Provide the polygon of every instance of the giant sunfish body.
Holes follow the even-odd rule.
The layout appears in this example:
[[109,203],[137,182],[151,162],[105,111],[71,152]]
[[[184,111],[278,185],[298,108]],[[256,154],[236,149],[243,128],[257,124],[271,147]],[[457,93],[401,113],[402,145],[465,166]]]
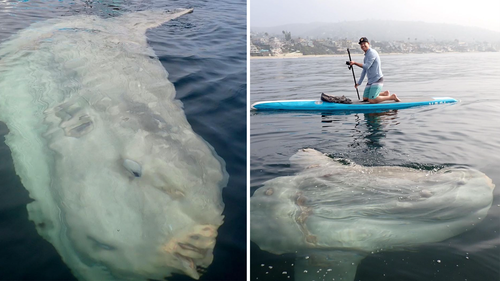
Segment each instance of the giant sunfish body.
[[390,166],[367,167],[353,164],[345,165],[332,159],[313,149],[303,149],[290,158],[292,164],[301,167],[302,171],[293,176],[279,177],[268,181],[254,193],[251,199],[251,239],[263,250],[276,254],[297,253],[295,267],[295,280],[335,280],[354,281],[358,263],[371,252],[382,250],[401,250],[427,243],[439,242],[471,229],[486,216],[492,204],[494,183],[486,175],[476,170],[464,167],[448,167],[435,171],[424,171],[404,167]]
[[82,280],[133,280],[162,279],[176,273],[198,278],[199,270],[210,265],[218,227],[223,223],[221,190],[228,180],[224,162],[206,142],[194,132],[187,121],[180,102],[175,100],[175,90],[165,70],[146,41],[146,30],[193,11],[187,8],[168,12],[148,11],[126,14],[117,18],[103,19],[93,16],[76,16],[54,19],[34,24],[0,46],[0,120],[6,123],[10,131],[5,140],[11,150],[16,171],[34,201],[28,205],[29,217],[35,224],[39,234],[52,243],[76,277]]

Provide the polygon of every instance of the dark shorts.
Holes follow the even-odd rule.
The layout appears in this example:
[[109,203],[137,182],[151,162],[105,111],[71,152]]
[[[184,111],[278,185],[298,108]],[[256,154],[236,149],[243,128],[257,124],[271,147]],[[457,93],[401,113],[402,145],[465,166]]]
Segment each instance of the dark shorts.
[[367,84],[364,91],[363,98],[372,99],[373,99],[377,98],[382,91],[383,85],[383,77],[380,78],[380,79],[375,82],[371,84]]

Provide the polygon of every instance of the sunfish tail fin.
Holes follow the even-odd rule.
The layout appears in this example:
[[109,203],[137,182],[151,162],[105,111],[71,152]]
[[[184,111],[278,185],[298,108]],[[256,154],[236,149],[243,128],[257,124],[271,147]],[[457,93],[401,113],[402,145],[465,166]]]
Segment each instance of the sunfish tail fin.
[[194,9],[184,9],[181,8],[177,9],[164,11],[156,10],[141,11],[125,14],[121,16],[114,19],[114,20],[119,21],[120,25],[124,26],[128,26],[130,29],[139,31],[145,33],[147,29],[149,29],[157,27],[164,23],[179,17],[186,14],[192,13]]

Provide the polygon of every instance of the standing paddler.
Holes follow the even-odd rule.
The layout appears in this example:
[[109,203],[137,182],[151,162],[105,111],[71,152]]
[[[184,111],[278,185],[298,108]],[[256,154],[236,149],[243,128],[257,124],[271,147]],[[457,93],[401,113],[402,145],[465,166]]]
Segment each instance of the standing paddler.
[[401,101],[396,94],[392,94],[388,91],[382,92],[383,84],[383,76],[381,68],[381,61],[378,52],[370,47],[370,43],[366,37],[360,37],[359,44],[365,55],[363,64],[352,61],[350,61],[350,66],[355,65],[359,67],[363,68],[361,75],[358,81],[355,85],[355,88],[362,84],[362,83],[366,74],[368,81],[364,91],[363,97],[363,101],[367,101],[370,103],[377,103],[382,102],[388,100],[393,100],[397,102]]

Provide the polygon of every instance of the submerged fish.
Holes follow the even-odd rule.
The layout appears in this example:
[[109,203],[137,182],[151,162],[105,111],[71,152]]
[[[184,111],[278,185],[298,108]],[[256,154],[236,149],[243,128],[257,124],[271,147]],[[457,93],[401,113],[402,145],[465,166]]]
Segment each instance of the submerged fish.
[[289,160],[304,170],[293,176],[279,177],[266,182],[251,196],[251,239],[263,250],[276,254],[297,253],[297,260],[294,267],[296,280],[339,280],[350,281],[354,280],[358,263],[372,251],[387,250],[402,250],[425,243],[438,242],[457,235],[472,228],[485,217],[492,203],[494,186],[490,178],[476,170],[460,167],[449,167],[436,171],[425,171],[393,166],[368,167],[352,164],[342,164],[313,149],[302,149]]
[[228,179],[224,162],[202,138],[194,133],[186,118],[180,101],[175,100],[175,90],[168,78],[168,74],[147,43],[145,31],[184,14],[192,13],[192,9],[180,9],[167,12],[146,11],[127,14],[114,18],[104,19],[94,16],[76,16],[53,19],[34,24],[0,45],[0,120],[6,123],[10,132],[5,139],[11,150],[16,172],[34,201],[28,205],[29,217],[35,224],[39,234],[52,243],[77,278],[83,280],[132,280],[163,279],[177,273],[199,278],[199,271],[211,265],[217,230],[223,221],[221,191]]

